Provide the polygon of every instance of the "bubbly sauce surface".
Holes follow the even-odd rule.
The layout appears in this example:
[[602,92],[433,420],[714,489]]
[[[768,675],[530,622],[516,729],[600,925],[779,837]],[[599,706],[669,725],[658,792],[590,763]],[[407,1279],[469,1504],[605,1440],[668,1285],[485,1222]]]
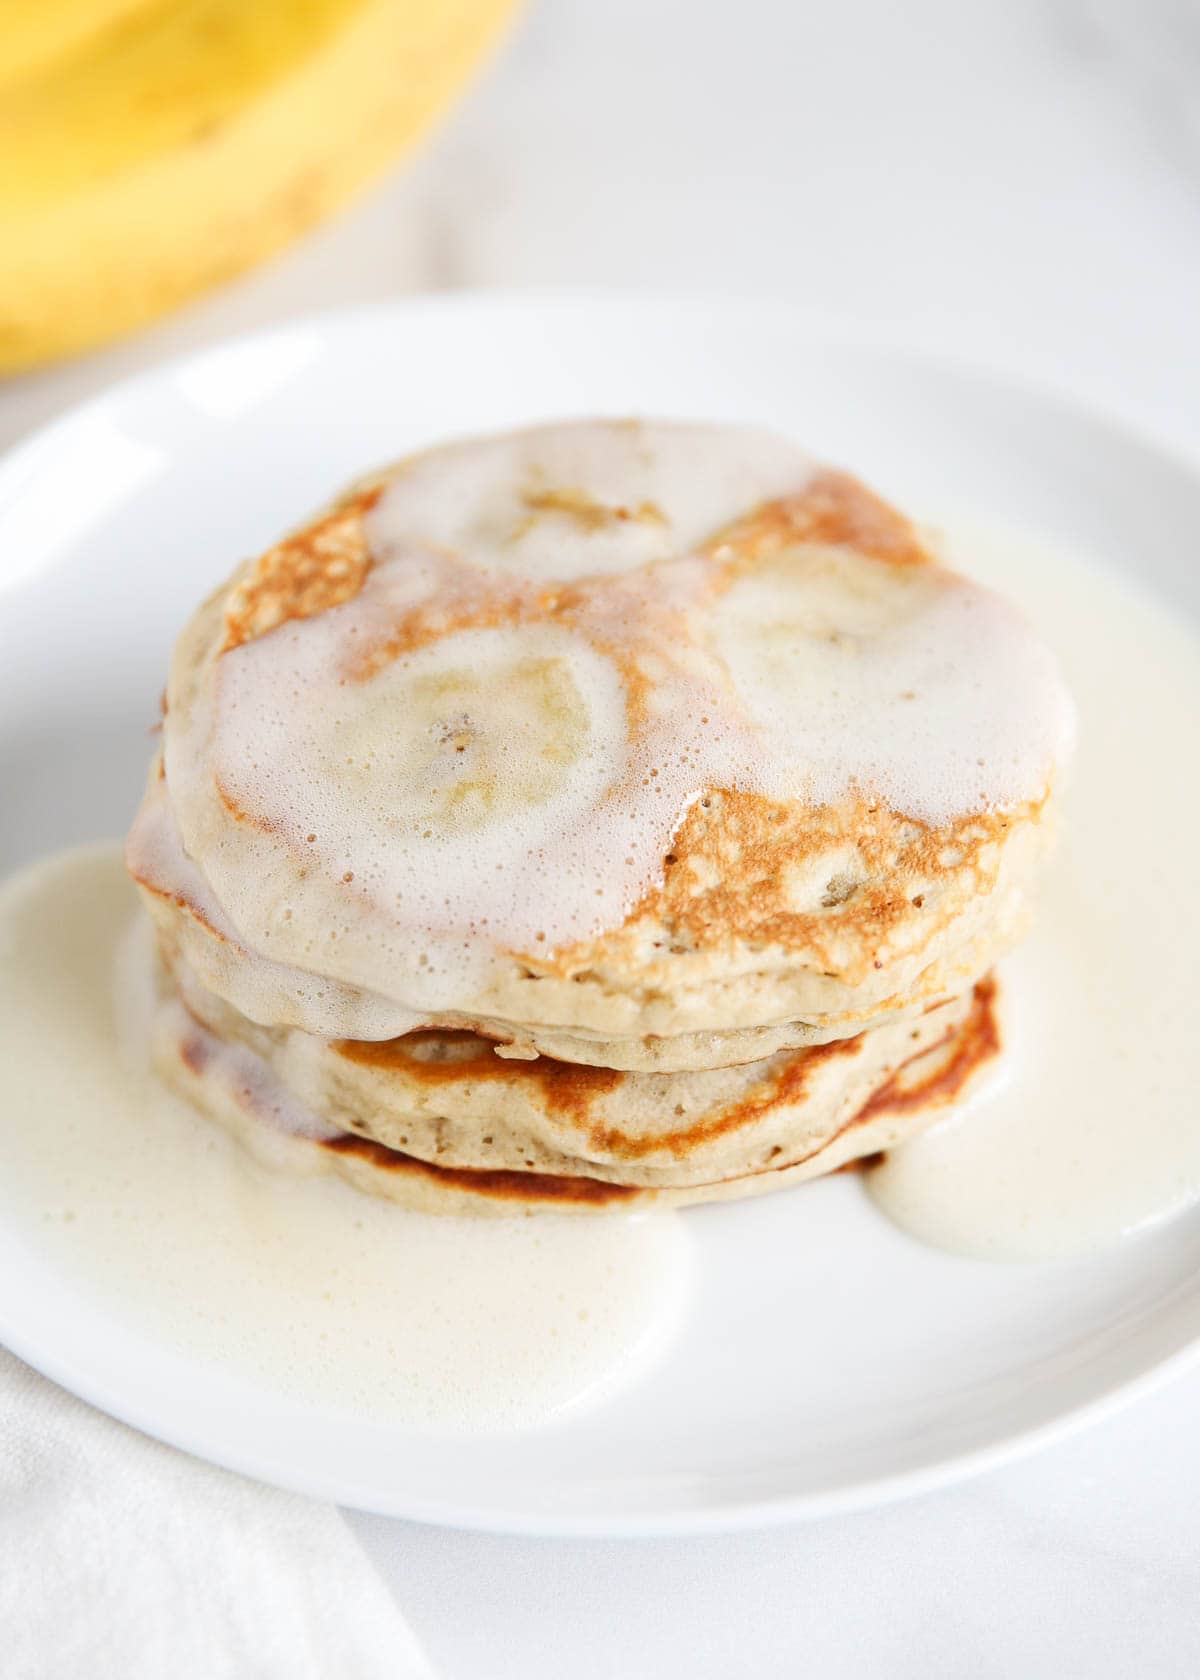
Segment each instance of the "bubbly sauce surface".
[[129,929],[139,911],[114,846],[62,854],[16,877],[0,891],[0,1063],[5,1073],[0,1133],[0,1208],[101,1312],[113,1312],[193,1358],[324,1410],[457,1432],[530,1427],[632,1379],[667,1343],[686,1294],[687,1246],[681,1220],[672,1214],[465,1220],[413,1214],[329,1179],[265,1166],[160,1086],[143,1061],[149,999],[137,996],[149,973]]
[[[1021,615],[997,595],[927,560],[906,522],[844,476],[819,468],[789,440],[750,429],[627,422],[558,425],[436,449],[407,466],[365,516],[373,561],[354,597],[229,648],[185,718],[172,706],[164,725],[166,784],[187,851],[200,859],[216,899],[253,955],[376,993],[411,1017],[470,1007],[492,978],[519,957],[536,959],[615,929],[662,879],[662,861],[690,804],[714,787],[823,806],[860,793],[929,825],[1041,797],[1070,740],[1071,708],[1051,654]],[[333,1020],[341,995],[326,999],[326,1036],[363,1036],[361,1017]]]
[[869,1176],[870,1192],[881,1209],[919,1239],[955,1252],[997,1259],[1043,1259],[1081,1254],[1161,1221],[1200,1200],[1200,1112],[1195,1061],[1200,1011],[1200,870],[1200,802],[1195,773],[1200,706],[1200,634],[1132,584],[1057,547],[974,529],[964,523],[952,543],[979,574],[1028,606],[1061,658],[1080,713],[1079,740],[1065,793],[1059,850],[1041,887],[1032,935],[1001,970],[1008,1064],[1003,1083],[893,1153]]

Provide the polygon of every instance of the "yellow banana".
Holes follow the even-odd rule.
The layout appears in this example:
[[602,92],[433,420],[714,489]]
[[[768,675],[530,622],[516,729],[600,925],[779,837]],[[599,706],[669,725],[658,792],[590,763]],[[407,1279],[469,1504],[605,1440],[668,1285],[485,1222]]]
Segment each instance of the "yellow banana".
[[146,7],[151,0],[0,0],[0,87],[40,70],[97,35],[132,12]]
[[10,371],[77,350],[128,330],[265,257],[358,189],[427,123],[456,90],[497,31],[514,0],[42,0],[45,10],[0,0],[0,28],[19,12],[26,24],[0,39],[0,371]]

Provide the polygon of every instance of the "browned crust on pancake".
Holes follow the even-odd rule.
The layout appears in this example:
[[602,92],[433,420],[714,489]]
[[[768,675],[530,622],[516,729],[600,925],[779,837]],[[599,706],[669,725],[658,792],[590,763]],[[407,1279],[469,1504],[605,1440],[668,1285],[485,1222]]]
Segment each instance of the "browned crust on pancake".
[[354,491],[331,511],[265,552],[231,591],[226,604],[223,653],[264,634],[289,620],[309,618],[353,598],[360,590],[370,564],[363,519],[382,494],[382,485],[377,484]]
[[[966,1020],[897,1068],[893,1074],[870,1096],[850,1124],[857,1125],[877,1118],[884,1112],[900,1115],[919,1109],[941,1108],[956,1101],[978,1069],[1001,1052],[1001,1038],[997,1010],[997,986],[994,976],[988,975],[974,987],[972,1007]],[[938,1066],[913,1080],[911,1069],[948,1048],[951,1052]]]
[[823,469],[797,494],[766,503],[723,530],[708,546],[708,552],[720,561],[729,562],[734,570],[788,547],[803,544],[849,547],[864,555],[901,568],[933,564],[933,559],[911,522],[852,475],[833,469]]
[[212,1057],[208,1042],[198,1034],[193,1034],[180,1040],[179,1050],[180,1059],[193,1074],[200,1076],[211,1061]]
[[[665,1149],[684,1159],[697,1146],[752,1125],[777,1108],[797,1105],[816,1071],[827,1062],[857,1054],[864,1042],[861,1035],[799,1050],[786,1057],[774,1072],[736,1101],[694,1123],[663,1132],[631,1134],[592,1117],[592,1103],[630,1076],[616,1071],[560,1062],[548,1057],[516,1062],[497,1057],[489,1044],[472,1033],[419,1033],[383,1042],[339,1041],[334,1047],[346,1060],[374,1067],[402,1069],[406,1079],[433,1087],[485,1081],[514,1085],[529,1082],[538,1085],[549,1113],[568,1117],[598,1150],[633,1161]],[[953,1102],[980,1065],[1000,1051],[995,982],[990,975],[976,985],[969,1015],[897,1067],[841,1131],[891,1112],[898,1114]],[[463,1059],[431,1061],[412,1053],[421,1042],[447,1041],[474,1049]],[[948,1049],[952,1053],[930,1071],[929,1061]],[[922,1077],[912,1080],[913,1067],[925,1069]]]
[[[753,1124],[776,1108],[799,1103],[811,1078],[824,1063],[858,1053],[862,1035],[796,1051],[740,1100],[698,1121],[663,1132],[634,1135],[592,1116],[593,1103],[632,1076],[615,1070],[562,1062],[544,1056],[531,1061],[498,1058],[490,1043],[471,1033],[416,1032],[383,1042],[337,1041],[334,1047],[346,1060],[371,1067],[402,1069],[406,1080],[433,1087],[486,1081],[513,1086],[537,1084],[550,1115],[569,1118],[595,1148],[632,1161],[665,1149],[684,1159],[697,1146]],[[422,1043],[438,1040],[475,1047],[473,1054],[460,1060],[431,1061],[411,1053]]]
[[141,890],[185,913],[210,936],[221,944],[229,944],[227,936],[215,926],[211,920],[194,901],[181,891],[168,888],[149,878],[143,866],[131,859],[128,848],[125,855],[125,863],[128,874]]
[[[372,564],[364,518],[383,493],[391,473],[355,488],[326,513],[264,552],[231,590],[225,606],[225,634],[221,652],[228,652],[290,620],[305,619],[355,598]],[[738,568],[789,546],[804,543],[854,547],[860,553],[898,567],[929,564],[931,557],[908,520],[847,473],[823,469],[797,494],[766,503],[722,531],[707,545],[706,552],[728,565],[727,580]],[[452,615],[448,623],[441,613],[417,610],[355,675],[365,677],[381,663],[450,630],[512,621],[526,609],[542,615],[571,612],[571,591],[541,591],[521,601],[522,591],[495,589],[482,614]],[[577,490],[547,489],[526,497],[533,518],[542,511],[567,512],[587,527],[618,520],[662,522],[664,516],[653,502],[630,508],[604,508]]]
[[[527,1080],[541,1088],[548,1110],[583,1122],[595,1098],[617,1088],[629,1075],[616,1070],[558,1061],[545,1056],[530,1060],[512,1060],[497,1056],[490,1041],[472,1031],[417,1031],[387,1041],[335,1040],[333,1047],[345,1060],[370,1067],[402,1069],[406,1079],[429,1086],[445,1086],[466,1081],[473,1083],[484,1081],[517,1085]],[[473,1049],[472,1055],[454,1060],[430,1060],[412,1052],[435,1041]]]
[[611,1127],[591,1126],[588,1133],[595,1145],[633,1160],[665,1148],[683,1160],[695,1147],[755,1124],[775,1109],[799,1103],[811,1078],[822,1064],[856,1055],[861,1048],[861,1035],[795,1051],[775,1074],[755,1087],[739,1100],[697,1122],[653,1135],[631,1136]]
[[[711,1183],[715,1185],[787,1171],[814,1157],[851,1132],[889,1114],[900,1117],[919,1112],[931,1116],[958,1101],[980,1070],[1001,1051],[996,980],[990,975],[974,987],[971,1010],[966,1019],[897,1067],[838,1132],[809,1155]],[[610,1200],[655,1196],[645,1186],[625,1186],[582,1176],[554,1175],[516,1169],[478,1169],[441,1166],[348,1133],[322,1145],[334,1153],[351,1154],[387,1170],[422,1173],[433,1182],[492,1198],[603,1203]],[[740,1104],[732,1112],[737,1125],[750,1123],[776,1098],[766,1095],[756,1108],[757,1091],[749,1104]],[[851,1040],[817,1048],[824,1053],[852,1053],[857,1041]],[[703,1184],[688,1188],[702,1192]],[[719,1129],[722,1116],[712,1122]]]
[[[379,1169],[428,1179],[449,1188],[459,1188],[493,1200],[598,1205],[626,1200],[639,1194],[637,1188],[581,1177],[505,1169],[466,1169],[441,1166],[354,1134],[347,1133],[311,1141],[333,1154],[353,1156]],[[211,1033],[183,1002],[183,1006],[195,1029],[179,1041],[178,1057],[193,1076],[202,1077],[212,1058]],[[243,1086],[238,1094],[243,1105],[262,1116],[262,1108],[251,1086]]]
[[[664,859],[663,882],[643,895],[620,929],[608,931],[600,941],[607,961],[617,962],[625,945],[632,961],[648,924],[656,930],[655,944],[666,956],[743,944],[806,952],[812,967],[854,985],[895,955],[887,944],[898,928],[906,930],[907,949],[920,950],[938,928],[937,901],[950,876],[965,878],[971,898],[989,893],[996,881],[1006,831],[1020,823],[1039,820],[1045,798],[1001,811],[976,813],[936,828],[865,798],[814,808],[773,801],[755,793],[709,790],[685,813]],[[568,978],[596,961],[597,940],[541,954],[521,953],[529,972]],[[795,882],[805,865],[841,852],[852,855],[852,868],[825,881],[814,908],[795,908]],[[855,958],[847,962],[847,939],[855,945]]]
[[352,1134],[344,1134],[324,1142],[321,1146],[333,1153],[356,1156],[378,1167],[426,1177],[448,1187],[464,1189],[476,1194],[502,1200],[590,1203],[601,1204],[634,1198],[642,1193],[639,1187],[621,1185],[589,1178],[507,1169],[472,1169],[441,1166]]

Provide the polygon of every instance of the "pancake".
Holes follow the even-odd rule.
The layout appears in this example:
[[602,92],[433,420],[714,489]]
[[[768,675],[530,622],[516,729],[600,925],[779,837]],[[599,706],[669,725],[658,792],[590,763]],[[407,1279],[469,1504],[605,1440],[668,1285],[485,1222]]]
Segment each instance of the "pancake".
[[1070,708],[1051,658],[1016,612],[939,564],[908,522],[848,476],[819,467],[783,438],[736,428],[593,421],[452,444],[378,475],[233,577],[193,617],[172,657],[162,747],[127,853],[167,948],[179,949],[204,988],[260,1027],[295,1027],[325,1040],[389,1041],[417,1029],[474,1030],[510,1054],[661,1074],[745,1063],[901,1021],[968,989],[1018,936],[1051,826],[1054,774],[1069,741]]
[[445,1165],[588,1174],[627,1183],[686,1185],[809,1157],[838,1133],[876,1088],[904,1063],[954,1032],[975,1006],[972,993],[935,1007],[910,1021],[897,1022],[851,1037],[723,1069],[671,1074],[631,1073],[540,1058],[533,1061],[501,1059],[488,1041],[472,1033],[425,1029],[390,1041],[326,1041],[292,1030],[258,1027],[200,986],[184,968],[169,980],[195,1022],[227,1045],[252,1051],[283,1089],[309,1112],[334,1127]]
[[430,1214],[599,1213],[645,1206],[676,1206],[733,1199],[784,1188],[873,1157],[911,1136],[966,1094],[992,1062],[1000,1046],[992,982],[977,987],[965,1007],[947,1015],[887,1072],[880,1070],[864,1097],[822,1139],[751,1162],[740,1170],[684,1182],[646,1182],[634,1163],[630,1169],[547,1170],[486,1165],[472,1168],[426,1157],[338,1127],[312,1113],[252,1048],[223,1040],[198,1021],[177,996],[165,992],[155,1022],[152,1053],[165,1082],[226,1128],[270,1168],[340,1175],[360,1190]]
[[[380,1023],[393,1019],[390,1007],[378,998],[254,955],[219,908],[195,866],[184,854],[170,813],[160,759],[155,765],[126,853],[172,966],[183,965],[239,1012],[255,1011],[251,1019],[320,1035],[328,1020],[330,991],[338,991],[338,1016],[358,1037],[379,1040],[389,1036]],[[473,1032],[491,1042],[500,1056],[527,1059],[542,1055],[564,1062],[629,1071],[668,1072],[714,1069],[755,1061],[780,1051],[820,1044],[892,1021],[905,1019],[967,991],[996,955],[1016,943],[1029,920],[1025,895],[1015,889],[993,892],[989,920],[979,938],[969,939],[948,958],[930,963],[907,992],[872,1007],[821,1019],[734,1030],[610,1040],[551,1027],[517,1027],[503,1019],[443,1010],[419,1026]]]

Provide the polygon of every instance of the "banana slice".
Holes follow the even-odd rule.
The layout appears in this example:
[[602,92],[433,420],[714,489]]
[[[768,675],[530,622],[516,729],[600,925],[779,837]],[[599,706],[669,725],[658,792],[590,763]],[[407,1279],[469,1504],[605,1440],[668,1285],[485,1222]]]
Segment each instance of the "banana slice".
[[[624,686],[617,667],[576,634],[554,625],[461,630],[353,677],[346,670],[347,609],[339,609],[246,644],[221,659],[210,756],[222,801],[237,818],[238,847],[216,853],[206,871],[242,936],[273,957],[340,978],[340,950],[368,930],[394,991],[421,1007],[461,997],[484,930],[498,933],[508,949],[548,950],[551,938],[580,937],[624,899],[629,843],[603,814],[612,789],[628,779],[629,750]],[[247,846],[259,861],[247,868]]]
[[314,713],[307,762],[320,782],[335,790],[338,807],[368,817],[372,831],[394,843],[416,840],[455,845],[465,852],[515,830],[558,821],[598,798],[623,761],[620,695],[604,662],[576,638],[552,631],[508,628],[462,632],[389,665],[364,682],[339,686]]
[[894,811],[937,825],[972,810],[1018,802],[1039,784],[1030,759],[1039,760],[1044,781],[1060,748],[1061,691],[1052,663],[1018,612],[997,596],[937,567],[895,568],[841,549],[802,548],[783,552],[743,574],[721,599],[713,637],[738,699],[759,735],[758,781],[770,796],[829,804],[850,793],[885,799]]
[[689,426],[633,421],[560,424],[442,447],[409,463],[366,521],[371,548],[384,559],[427,549],[450,552],[485,573],[511,574],[538,581],[568,581],[586,576],[618,573],[690,552],[746,508],[802,489],[814,471],[811,459],[789,440],[748,427]]

